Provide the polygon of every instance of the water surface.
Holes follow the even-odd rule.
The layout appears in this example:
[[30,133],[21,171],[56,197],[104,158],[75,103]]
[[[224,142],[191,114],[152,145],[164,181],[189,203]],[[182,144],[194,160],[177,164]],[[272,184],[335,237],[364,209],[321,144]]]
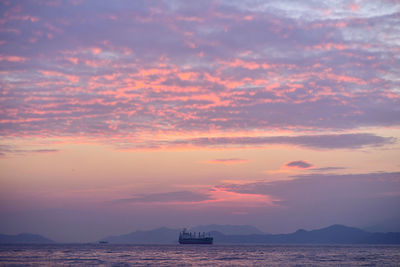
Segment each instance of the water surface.
[[243,246],[237,245],[126,245],[104,244],[54,244],[50,245],[0,245],[0,265],[5,266],[86,266],[92,265],[109,266],[267,266],[392,266],[400,266],[400,246],[389,246],[353,245],[349,246],[319,245],[247,245]]

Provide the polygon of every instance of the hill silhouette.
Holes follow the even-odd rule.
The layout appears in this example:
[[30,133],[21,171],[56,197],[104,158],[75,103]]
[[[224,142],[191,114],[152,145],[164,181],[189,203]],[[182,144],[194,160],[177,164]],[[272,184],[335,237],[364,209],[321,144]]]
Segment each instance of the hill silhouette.
[[277,234],[255,235],[248,235],[244,236],[236,235],[224,235],[214,231],[212,234],[216,243],[255,243],[278,244],[400,244],[400,233],[371,233],[357,228],[344,226],[345,225],[333,225],[328,227],[320,229],[308,231],[301,229],[289,234]]
[[136,231],[125,235],[113,236],[107,237],[100,240],[101,241],[106,241],[110,243],[129,244],[168,244],[177,243],[178,237],[180,230],[178,229],[172,229],[164,227],[152,230],[146,231]]
[[0,234],[0,244],[45,244],[54,243],[56,242],[43,236],[29,233],[20,233],[22,234],[14,235],[10,235]]
[[190,231],[199,232],[207,232],[216,231],[226,235],[240,235],[261,234],[266,234],[255,227],[248,225],[223,225],[211,224],[209,225],[202,225],[191,228]]

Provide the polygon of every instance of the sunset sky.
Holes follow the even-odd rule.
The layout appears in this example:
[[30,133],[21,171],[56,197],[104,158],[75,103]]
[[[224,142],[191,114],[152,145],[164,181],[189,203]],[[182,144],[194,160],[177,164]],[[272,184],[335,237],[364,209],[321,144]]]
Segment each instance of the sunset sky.
[[79,242],[94,241],[106,236],[165,226],[173,228],[189,227],[204,224],[248,224],[270,233],[287,233],[301,228],[312,229],[337,223],[364,228],[376,226],[383,231],[400,231],[400,3],[396,0],[305,0],[121,1],[33,1],[2,1],[0,8],[0,233],[15,234],[22,232],[38,233],[61,242]]

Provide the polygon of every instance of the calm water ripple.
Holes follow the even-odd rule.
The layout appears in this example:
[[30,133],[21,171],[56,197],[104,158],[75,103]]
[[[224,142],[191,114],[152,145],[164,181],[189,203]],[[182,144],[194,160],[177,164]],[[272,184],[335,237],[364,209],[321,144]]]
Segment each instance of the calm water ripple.
[[209,246],[195,245],[125,245],[103,244],[57,244],[55,245],[0,245],[0,266],[7,266],[400,266],[400,246],[338,246],[328,245],[324,246],[298,245],[289,246],[285,245],[213,245]]

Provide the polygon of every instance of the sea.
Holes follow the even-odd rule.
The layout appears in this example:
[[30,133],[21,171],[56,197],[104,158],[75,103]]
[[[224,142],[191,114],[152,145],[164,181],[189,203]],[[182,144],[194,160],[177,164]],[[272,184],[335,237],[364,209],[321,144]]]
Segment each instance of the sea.
[[0,245],[0,266],[400,266],[400,246],[370,245],[214,245],[127,245],[105,244],[61,244],[39,245]]

